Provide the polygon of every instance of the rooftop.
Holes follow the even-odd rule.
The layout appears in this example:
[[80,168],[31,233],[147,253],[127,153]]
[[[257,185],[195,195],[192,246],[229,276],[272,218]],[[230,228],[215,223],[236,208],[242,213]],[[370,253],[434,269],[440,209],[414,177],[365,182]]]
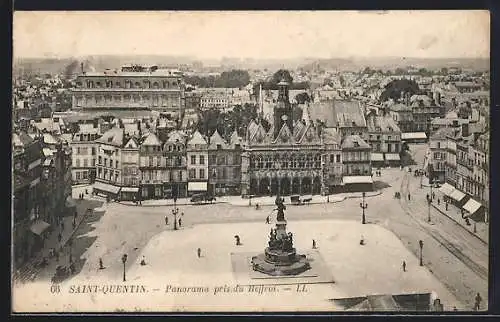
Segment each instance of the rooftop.
[[115,146],[120,147],[123,145],[124,133],[124,129],[118,128],[112,128],[104,133],[100,138],[96,140],[96,142]]
[[386,132],[401,132],[400,129],[396,123],[393,118],[388,115],[384,116],[380,115],[375,115],[371,114],[373,115],[368,116],[366,120],[367,121],[368,131],[371,132],[379,132],[377,131]]
[[358,148],[371,149],[370,147],[360,136],[356,135],[349,135],[344,138],[344,139],[342,143],[342,147],[343,149],[348,148]]

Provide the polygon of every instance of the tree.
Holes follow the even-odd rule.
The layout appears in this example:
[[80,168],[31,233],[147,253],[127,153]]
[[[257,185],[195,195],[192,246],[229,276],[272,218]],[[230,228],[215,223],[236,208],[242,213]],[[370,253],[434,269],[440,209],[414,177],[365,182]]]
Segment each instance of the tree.
[[305,92],[301,93],[300,93],[295,96],[295,100],[296,100],[298,104],[305,104],[307,102],[311,102],[311,100],[310,96]]
[[283,80],[284,80],[290,84],[294,83],[293,82],[293,78],[288,70],[282,69],[279,70],[273,74],[271,82],[273,84],[277,84]]
[[401,92],[405,92],[411,95],[419,94],[420,90],[418,85],[415,81],[411,80],[403,79],[397,79],[399,80],[394,80],[387,84],[385,88],[380,97],[380,101],[383,102],[387,101],[392,98],[395,101],[401,99]]

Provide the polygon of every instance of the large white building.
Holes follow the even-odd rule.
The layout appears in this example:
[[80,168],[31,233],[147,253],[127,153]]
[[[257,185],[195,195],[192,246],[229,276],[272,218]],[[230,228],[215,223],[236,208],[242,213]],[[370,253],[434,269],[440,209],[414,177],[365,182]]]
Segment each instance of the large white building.
[[96,175],[96,163],[98,144],[94,141],[100,137],[99,128],[87,127],[82,127],[79,132],[78,132],[73,135],[71,144],[72,148],[72,180],[73,184],[92,183]]
[[184,104],[184,84],[182,74],[175,71],[158,69],[157,66],[144,67],[142,66],[122,66],[121,70],[117,71],[91,72],[84,72],[76,78],[76,86],[72,91],[72,110],[93,110],[114,109],[118,110],[129,109],[149,109],[166,112],[181,111]]
[[97,152],[96,173],[96,180],[94,186],[94,192],[101,193],[115,197],[117,196],[122,185],[122,161],[121,157],[122,153],[122,148],[124,144],[124,130],[120,128],[112,128],[103,134],[102,137],[96,140],[98,144]]

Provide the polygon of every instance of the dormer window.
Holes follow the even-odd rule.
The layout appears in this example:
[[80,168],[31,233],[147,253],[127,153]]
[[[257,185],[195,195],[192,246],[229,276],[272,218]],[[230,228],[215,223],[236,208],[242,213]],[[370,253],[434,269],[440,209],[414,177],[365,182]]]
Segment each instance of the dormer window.
[[217,144],[217,149],[220,150],[221,148],[221,144]]
[[354,147],[359,147],[359,145],[360,147],[359,142],[355,141],[354,143]]

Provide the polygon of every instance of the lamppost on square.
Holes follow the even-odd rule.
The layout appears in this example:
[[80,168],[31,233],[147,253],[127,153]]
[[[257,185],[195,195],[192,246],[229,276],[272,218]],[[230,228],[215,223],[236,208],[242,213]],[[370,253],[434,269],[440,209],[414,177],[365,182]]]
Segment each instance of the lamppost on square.
[[126,266],[127,258],[127,254],[123,254],[122,258],[121,258],[123,265],[123,282],[127,281],[126,280]]
[[178,230],[177,221],[177,215],[179,210],[176,206],[177,196],[177,190],[174,194],[173,198],[174,202],[174,209],[172,209],[172,213],[174,216],[174,230]]
[[360,203],[360,207],[362,210],[362,224],[365,224],[366,222],[365,213],[365,209],[367,209],[367,203],[365,201],[365,192],[363,192],[362,195],[362,202]]
[[423,248],[423,241],[421,240],[419,240],[420,254],[420,266],[423,266],[422,254]]
[[432,197],[430,197],[427,199],[428,207],[428,216],[427,220],[430,224],[431,221],[431,217],[430,215],[431,213],[431,209]]

